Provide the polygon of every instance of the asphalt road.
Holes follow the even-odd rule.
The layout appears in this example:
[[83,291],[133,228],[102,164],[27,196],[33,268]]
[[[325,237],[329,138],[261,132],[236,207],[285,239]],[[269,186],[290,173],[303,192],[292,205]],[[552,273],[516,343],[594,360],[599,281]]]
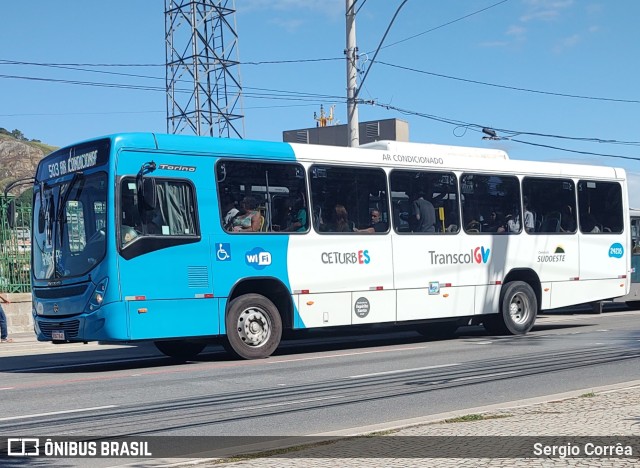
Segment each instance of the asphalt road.
[[286,341],[272,358],[256,361],[233,361],[220,347],[210,346],[197,360],[180,364],[159,354],[152,345],[129,346],[57,345],[19,341],[0,349],[0,436],[31,435],[81,436],[230,435],[287,436],[317,434],[353,429],[354,434],[371,425],[397,425],[397,421],[446,412],[640,379],[640,311],[619,311],[596,315],[566,311],[540,317],[534,330],[526,336],[496,337],[487,335],[480,326],[461,328],[455,339],[429,340],[408,329],[378,328],[356,336],[345,331],[307,333]]

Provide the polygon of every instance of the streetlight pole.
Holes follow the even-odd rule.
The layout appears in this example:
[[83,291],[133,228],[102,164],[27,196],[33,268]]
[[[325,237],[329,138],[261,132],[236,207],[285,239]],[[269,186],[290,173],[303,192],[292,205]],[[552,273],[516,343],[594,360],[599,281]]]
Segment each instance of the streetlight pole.
[[346,56],[347,72],[347,90],[348,140],[348,147],[359,147],[359,125],[358,110],[356,102],[357,94],[357,70],[358,50],[356,44],[355,5],[356,0],[346,0],[346,48],[344,52]]

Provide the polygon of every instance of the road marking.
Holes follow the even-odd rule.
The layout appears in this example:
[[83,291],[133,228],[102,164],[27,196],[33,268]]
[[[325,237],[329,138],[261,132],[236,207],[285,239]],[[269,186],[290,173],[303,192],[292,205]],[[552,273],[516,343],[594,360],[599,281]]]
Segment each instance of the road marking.
[[409,372],[426,370],[440,368],[448,367],[452,367],[462,365],[459,363],[455,363],[451,364],[447,364],[430,366],[418,368],[396,370],[376,373],[364,374],[346,377],[352,379],[371,377],[374,376],[378,376]]
[[44,413],[27,415],[10,417],[0,418],[0,421],[6,421],[24,419],[55,415],[74,413],[91,411],[104,409],[108,409],[117,407],[117,405],[110,405],[106,406],[97,407],[89,408],[84,408],[72,410],[61,411]]
[[2,387],[1,389],[0,387],[0,391],[3,390],[12,390],[16,388],[14,387]]

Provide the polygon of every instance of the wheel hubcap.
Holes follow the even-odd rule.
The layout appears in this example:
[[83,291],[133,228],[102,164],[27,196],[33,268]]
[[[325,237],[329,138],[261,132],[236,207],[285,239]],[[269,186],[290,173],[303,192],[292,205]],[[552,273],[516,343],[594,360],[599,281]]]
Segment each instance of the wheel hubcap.
[[238,334],[242,341],[249,346],[256,347],[261,346],[268,341],[271,333],[271,324],[268,316],[262,309],[256,308],[247,308],[239,316],[237,324],[237,328]]
[[526,295],[520,293],[516,293],[513,297],[509,305],[509,312],[514,323],[522,324],[527,321],[530,311],[530,306],[529,301]]

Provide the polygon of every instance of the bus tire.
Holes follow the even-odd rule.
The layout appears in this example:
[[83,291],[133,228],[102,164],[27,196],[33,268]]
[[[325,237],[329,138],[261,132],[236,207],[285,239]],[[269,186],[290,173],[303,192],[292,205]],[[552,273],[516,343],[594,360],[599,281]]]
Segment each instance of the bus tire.
[[154,342],[157,349],[165,355],[172,358],[185,361],[193,359],[206,347],[205,343],[192,342],[184,340],[176,340],[172,341],[158,341]]
[[528,283],[521,281],[513,281],[503,285],[500,295],[500,310],[498,314],[488,316],[484,321],[484,325],[488,332],[494,334],[501,334],[518,335],[525,334],[533,327],[537,315],[538,307],[536,295],[531,287]]
[[244,359],[259,359],[268,357],[274,352],[280,343],[282,332],[282,321],[278,309],[270,300],[259,294],[250,293],[235,298],[228,305],[225,321],[227,331],[225,348],[237,356]]

